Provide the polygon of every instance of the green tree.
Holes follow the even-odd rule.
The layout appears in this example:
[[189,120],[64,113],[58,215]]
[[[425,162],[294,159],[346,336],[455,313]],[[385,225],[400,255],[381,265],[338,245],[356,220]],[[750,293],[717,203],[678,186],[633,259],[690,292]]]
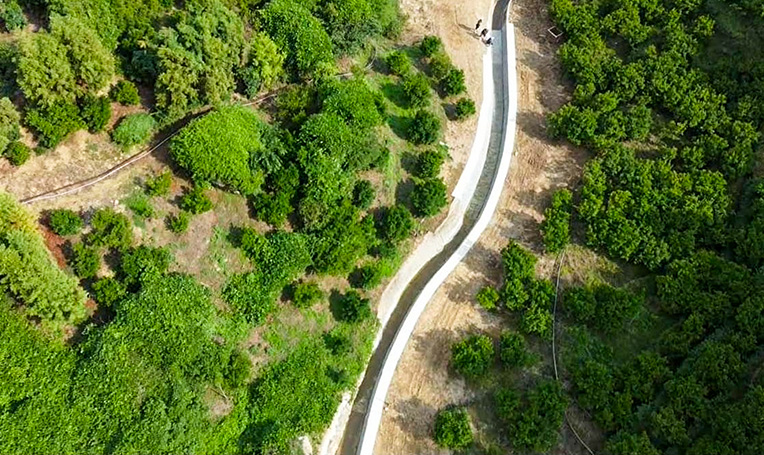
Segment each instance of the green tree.
[[376,195],[373,184],[367,180],[359,180],[355,185],[353,191],[353,201],[354,205],[363,210],[368,209],[374,201]]
[[13,142],[19,139],[20,135],[19,130],[20,115],[12,103],[9,98],[0,98],[0,156],[4,153],[9,145]]
[[186,192],[181,199],[181,209],[187,213],[196,214],[200,214],[212,210],[213,206],[212,202],[206,194],[203,186],[196,185]]
[[324,293],[316,282],[300,282],[294,286],[292,298],[292,301],[297,308],[308,308],[320,301],[324,299]]
[[403,77],[408,75],[412,70],[413,66],[411,60],[405,52],[398,50],[389,52],[385,57],[385,62],[392,74]]
[[140,104],[141,99],[137,88],[133,82],[122,79],[110,89],[109,96],[111,100],[120,104],[128,106]]
[[128,218],[124,214],[118,213],[110,208],[103,208],[96,211],[91,218],[92,231],[85,238],[85,243],[97,247],[113,248],[122,251],[126,250],[132,243],[133,237],[131,224]]
[[407,239],[410,235],[415,225],[415,221],[408,209],[400,205],[395,205],[385,209],[382,213],[377,231],[381,238],[388,241],[396,243]]
[[411,123],[407,132],[408,138],[412,143],[419,145],[427,145],[435,143],[441,135],[442,124],[439,118],[435,114],[423,109],[419,109],[415,115]]
[[494,347],[493,342],[488,336],[482,335],[472,335],[452,345],[451,352],[451,364],[458,373],[471,378],[476,378],[486,374],[494,362]]
[[373,317],[369,299],[361,297],[361,296],[356,290],[349,290],[339,298],[338,307],[338,311],[336,316],[338,320],[351,323],[358,323]]
[[441,447],[453,449],[462,449],[468,447],[472,444],[473,440],[472,430],[470,426],[469,417],[465,409],[458,407],[449,407],[438,412],[435,418],[434,429],[434,438],[436,443]]
[[100,267],[100,256],[98,250],[92,247],[87,246],[82,243],[76,243],[73,247],[73,252],[72,259],[70,264],[76,275],[82,279],[86,279],[95,277]]
[[545,217],[541,225],[541,229],[546,250],[551,253],[560,252],[569,241],[570,237],[570,219],[572,208],[572,193],[568,190],[562,189],[557,191],[553,194],[551,206],[546,209],[544,213]]
[[80,112],[77,105],[66,102],[58,102],[50,106],[38,108],[27,111],[25,118],[25,123],[36,133],[40,146],[52,149],[72,133],[86,126],[80,117]]
[[269,36],[261,32],[254,35],[249,44],[247,62],[240,72],[241,77],[244,82],[247,96],[252,98],[262,89],[268,90],[274,87],[284,76],[284,56],[279,50],[276,44]]
[[14,141],[9,145],[5,151],[5,156],[13,166],[21,166],[29,159],[31,155],[31,151],[29,147],[25,144],[19,141]]
[[422,53],[426,57],[430,57],[443,50],[443,44],[441,40],[438,36],[430,35],[424,37],[420,43],[419,47]]
[[431,92],[429,80],[423,74],[416,72],[418,73],[411,73],[402,80],[402,89],[407,99],[410,106],[416,108],[425,107],[429,102],[431,98]]
[[466,91],[465,78],[463,70],[456,68],[451,68],[442,80],[440,80],[440,86],[443,93],[447,96],[453,96],[461,94]]
[[75,235],[81,231],[83,227],[83,221],[79,214],[69,209],[56,209],[49,212],[48,223],[51,229],[58,235],[65,236]]
[[476,299],[481,306],[487,310],[492,310],[496,308],[496,306],[500,299],[500,296],[497,290],[491,286],[485,286],[476,294]]
[[475,114],[477,109],[473,100],[469,98],[461,98],[456,102],[455,107],[455,116],[457,120],[463,120]]
[[441,179],[429,179],[416,183],[411,195],[411,202],[418,216],[433,216],[440,212],[441,209],[447,205],[447,189],[444,183]]
[[422,179],[430,179],[439,177],[440,171],[445,158],[442,152],[435,150],[426,150],[420,154],[417,158],[415,173],[415,176]]
[[121,120],[112,133],[112,137],[115,142],[126,149],[128,149],[134,146],[146,144],[151,138],[156,127],[157,123],[151,115],[143,113],[129,114]]
[[104,97],[86,96],[80,102],[80,116],[91,133],[96,133],[102,131],[106,126],[111,117],[111,106],[108,98]]
[[528,366],[533,364],[537,359],[532,353],[528,352],[525,339],[521,334],[511,331],[503,331],[500,337],[499,344],[499,358],[506,368],[519,368]]
[[122,299],[127,296],[127,289],[121,282],[114,278],[110,277],[105,277],[97,280],[92,286],[93,292],[93,297],[100,306],[109,307],[113,307]]

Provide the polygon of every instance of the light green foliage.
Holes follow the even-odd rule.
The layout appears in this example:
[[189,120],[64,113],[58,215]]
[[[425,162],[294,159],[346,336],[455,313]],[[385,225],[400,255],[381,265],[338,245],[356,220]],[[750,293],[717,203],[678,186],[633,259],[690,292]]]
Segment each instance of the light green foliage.
[[476,294],[476,299],[481,306],[482,307],[487,310],[494,310],[496,307],[500,299],[500,296],[497,290],[491,286],[485,286]]
[[168,215],[167,220],[167,226],[170,231],[177,234],[181,234],[186,232],[189,227],[191,216],[189,212],[182,210],[176,215]]
[[25,123],[36,133],[38,141],[42,147],[53,148],[73,132],[86,127],[80,116],[79,108],[74,104],[67,102],[57,102],[49,106],[37,108],[27,111],[25,118]]
[[126,116],[122,119],[112,133],[113,140],[118,144],[127,149],[137,145],[145,145],[151,138],[154,132],[157,123],[151,115],[143,113],[137,113]]
[[166,196],[169,194],[172,184],[172,171],[165,171],[146,180],[145,184],[146,194],[156,197],[159,196]]
[[456,407],[449,407],[438,412],[435,418],[434,431],[434,438],[436,443],[441,447],[453,449],[462,449],[470,446],[473,441],[473,437],[468,414],[464,408]]
[[0,288],[24,305],[24,313],[30,316],[39,316],[45,325],[55,327],[65,323],[77,323],[85,316],[84,302],[86,296],[75,279],[67,275],[57,266],[42,239],[31,216],[7,194],[0,192]]
[[407,136],[408,140],[417,145],[427,145],[435,143],[440,138],[442,127],[441,120],[433,113],[421,108],[415,115],[411,123],[407,132]]
[[525,279],[532,278],[535,274],[536,257],[529,251],[514,241],[510,241],[506,247],[502,251],[502,262],[504,273],[506,277],[524,280]]
[[428,67],[430,75],[435,82],[438,83],[445,78],[454,67],[449,56],[444,52],[438,52],[429,59]]
[[431,92],[429,80],[421,73],[417,72],[415,73],[411,73],[402,80],[402,88],[410,106],[418,108],[427,106],[431,98]]
[[324,299],[324,294],[316,282],[301,282],[294,285],[292,300],[295,306],[299,308],[308,308],[312,306],[316,303]]
[[322,106],[324,111],[336,114],[345,120],[351,127],[366,130],[381,124],[382,120],[375,103],[375,94],[365,81],[359,78],[334,82],[330,85],[323,101]]
[[317,272],[335,275],[343,275],[348,273],[356,263],[368,250],[373,244],[376,236],[373,217],[369,215],[361,218],[359,211],[345,200],[341,205],[333,210],[328,224],[315,232],[315,242],[313,246],[314,266]]
[[213,206],[213,203],[205,193],[204,187],[200,185],[196,185],[184,194],[181,199],[181,208],[186,212],[192,214],[200,214],[212,210]]
[[331,40],[318,19],[312,15],[310,11],[303,6],[291,0],[275,0],[262,10],[262,23],[264,29],[276,43],[286,57],[286,66],[290,74],[294,77],[304,79],[313,76],[329,75],[333,68],[332,45]]
[[409,57],[405,52],[398,50],[388,53],[385,57],[385,61],[391,73],[403,77],[411,73],[413,66]]
[[254,35],[249,44],[247,62],[240,72],[241,77],[244,82],[246,89],[246,94],[251,98],[255,96],[261,90],[269,90],[284,77],[284,57],[276,45],[267,34],[261,32]]
[[11,143],[19,139],[20,135],[19,130],[20,114],[12,103],[9,98],[0,98],[0,155],[2,155]]
[[31,155],[31,151],[29,147],[25,144],[19,141],[13,141],[6,149],[4,154],[11,164],[15,166],[21,166],[29,159]]
[[140,218],[151,218],[154,216],[155,212],[150,200],[146,195],[140,193],[132,196],[125,201],[126,206],[132,211],[134,215]]
[[93,297],[99,306],[112,307],[118,302],[127,296],[127,288],[118,280],[111,277],[99,278],[92,286],[93,293]]
[[442,179],[437,178],[420,181],[416,183],[413,191],[411,195],[411,201],[417,215],[425,217],[436,215],[441,209],[447,205],[447,189]]
[[443,93],[447,96],[453,96],[461,94],[466,91],[465,78],[463,70],[456,68],[451,68],[442,80],[440,80],[440,86]]
[[127,249],[132,243],[132,226],[129,220],[124,214],[118,213],[110,208],[103,208],[96,211],[93,215],[91,221],[92,230],[86,237],[86,243],[101,248],[113,248],[121,251]]
[[249,108],[238,106],[224,107],[193,121],[171,140],[170,147],[172,156],[178,165],[187,170],[196,182],[218,182],[248,195],[256,193],[263,181],[262,169],[250,167],[255,155],[262,152],[260,137],[261,122],[256,113]]
[[105,97],[85,96],[82,100],[80,106],[80,116],[90,132],[95,133],[102,131],[108,122],[111,116],[111,106],[109,100]]
[[473,100],[469,98],[461,98],[456,102],[455,107],[455,116],[457,120],[463,120],[470,117],[476,113],[476,109],[475,104]]
[[113,101],[126,106],[133,105],[138,105],[140,102],[140,96],[137,88],[133,82],[124,79],[119,81],[116,85],[112,87],[109,93],[110,99]]
[[336,320],[354,324],[358,324],[373,317],[373,313],[371,309],[369,298],[363,298],[356,290],[348,290],[345,294],[339,297],[337,305],[338,309],[335,313]]
[[443,50],[443,44],[441,40],[438,36],[428,35],[423,38],[419,46],[422,53],[426,57],[431,57]]
[[476,378],[485,375],[491,367],[494,362],[494,349],[493,340],[487,336],[483,335],[472,335],[452,345],[451,352],[451,363],[454,369],[459,373],[470,378]]
[[407,208],[400,205],[396,205],[385,209],[382,213],[377,232],[382,239],[394,243],[400,242],[408,238],[413,230],[415,225],[415,220]]
[[551,253],[555,253],[561,251],[570,240],[570,220],[572,208],[572,193],[566,189],[562,189],[557,191],[553,194],[551,206],[544,211],[545,218],[541,225],[541,229],[546,250]]
[[75,274],[82,279],[86,279],[95,277],[101,265],[101,259],[98,250],[92,247],[87,246],[82,243],[77,243],[73,245],[72,252],[72,256],[70,264]]
[[567,403],[561,384],[557,381],[549,380],[540,383],[521,396],[518,392],[512,389],[504,389],[497,393],[496,398],[498,414],[507,425],[507,434],[513,446],[520,449],[538,452],[548,452],[557,443],[558,433],[562,424]]

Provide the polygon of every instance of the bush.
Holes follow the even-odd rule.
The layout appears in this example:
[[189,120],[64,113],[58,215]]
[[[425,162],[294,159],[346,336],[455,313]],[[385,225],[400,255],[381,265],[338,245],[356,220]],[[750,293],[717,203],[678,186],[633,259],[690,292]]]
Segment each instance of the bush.
[[78,243],[73,246],[73,254],[71,264],[73,271],[79,278],[84,279],[95,277],[100,267],[100,256],[98,250],[92,247],[87,246],[82,243]]
[[500,298],[499,294],[497,290],[491,286],[485,286],[477,293],[476,298],[478,302],[483,308],[487,310],[491,310],[495,309],[498,302]]
[[111,88],[109,95],[113,101],[123,105],[138,105],[141,100],[137,87],[131,81],[125,80],[120,80],[116,85]]
[[415,176],[421,179],[432,179],[438,177],[440,173],[441,167],[445,159],[444,154],[435,150],[426,150],[418,156],[416,165]]
[[177,215],[168,215],[167,219],[167,223],[168,229],[172,232],[176,234],[181,234],[187,231],[189,226],[191,215],[189,212],[184,211],[180,211]]
[[441,209],[447,205],[447,189],[445,183],[440,179],[430,179],[416,183],[411,195],[411,201],[417,215],[424,217],[436,215]]
[[97,280],[92,286],[94,300],[98,303],[99,306],[112,307],[116,303],[127,295],[127,289],[121,282],[111,277],[105,277]]
[[399,205],[395,205],[384,210],[381,217],[377,231],[382,239],[395,243],[405,240],[410,236],[415,224],[414,218],[406,207]]
[[412,70],[412,64],[410,59],[405,52],[396,50],[391,52],[385,57],[385,61],[391,73],[400,76],[407,76]]
[[324,294],[316,282],[301,282],[294,286],[292,301],[295,306],[299,308],[308,308],[319,302],[324,298]]
[[126,203],[127,207],[137,216],[141,218],[152,218],[154,215],[154,209],[149,199],[143,194],[137,194],[127,200]]
[[567,399],[559,381],[549,380],[540,383],[528,391],[525,397],[521,397],[515,389],[502,389],[496,394],[497,408],[498,414],[508,427],[507,432],[514,447],[535,452],[548,453],[556,443],[567,405]]
[[58,102],[47,108],[38,108],[28,111],[25,117],[25,123],[34,131],[41,146],[48,148],[53,148],[63,140],[70,134],[85,127],[86,126],[80,117],[80,112],[78,107],[71,103]]
[[356,288],[360,288],[368,290],[377,287],[381,282],[383,278],[383,271],[378,262],[369,263],[355,269],[350,278],[351,285]]
[[5,155],[9,162],[15,166],[20,166],[27,162],[31,155],[31,151],[29,147],[23,143],[18,141],[13,141],[8,147],[5,151]]
[[[19,139],[20,135],[19,123],[20,121],[20,114],[9,98],[5,97],[0,98],[0,156],[4,153],[9,144]],[[0,66],[0,82],[3,78],[2,69]],[[0,46],[0,58],[5,57],[1,53],[4,49]]]
[[182,197],[180,206],[184,210],[193,214],[200,214],[208,211],[213,208],[212,202],[206,195],[202,186],[194,186],[191,190],[187,191]]
[[21,7],[16,0],[8,0],[5,4],[0,6],[0,21],[4,24],[7,31],[11,32],[22,29],[27,23]]
[[112,133],[113,140],[119,145],[126,149],[138,145],[146,144],[150,140],[156,126],[156,122],[151,115],[143,113],[138,113],[129,115],[122,119]]
[[463,70],[456,68],[451,68],[444,77],[440,81],[440,87],[443,93],[447,96],[451,96],[458,95],[466,91],[465,78]]
[[172,183],[172,174],[169,170],[147,180],[145,184],[146,192],[149,196],[165,196],[169,194]]
[[436,36],[429,35],[424,37],[419,46],[422,53],[425,57],[431,57],[443,49],[443,44],[440,38]]
[[531,353],[527,351],[525,338],[521,334],[510,331],[505,331],[500,335],[499,350],[499,356],[502,363],[508,368],[513,368],[524,367],[532,365],[538,359]]
[[427,145],[435,143],[440,136],[442,127],[440,119],[434,114],[428,111],[422,109],[417,112],[408,129],[408,139],[413,143],[419,145],[423,144]]
[[375,198],[375,190],[373,184],[367,180],[360,180],[355,183],[353,191],[353,204],[361,210],[369,209]]
[[490,368],[494,359],[494,347],[493,342],[488,336],[482,335],[472,335],[452,345],[451,354],[451,362],[455,370],[461,374],[471,378],[475,378],[484,375]]
[[83,227],[83,222],[81,217],[74,211],[67,209],[57,209],[50,212],[49,219],[49,225],[52,231],[59,235],[64,236],[73,235],[79,233]]
[[147,277],[152,276],[154,277],[163,275],[167,270],[172,259],[170,252],[164,248],[158,248],[141,245],[128,251],[122,256],[118,272],[118,277],[128,289],[135,288]]
[[475,114],[476,112],[476,107],[474,101],[468,98],[462,98],[458,100],[455,106],[455,115],[457,120],[463,120]]
[[431,92],[429,80],[422,73],[413,73],[415,74],[410,74],[403,79],[402,84],[403,91],[407,98],[409,105],[413,107],[423,107],[427,105],[431,98]]
[[465,448],[471,445],[473,441],[473,437],[468,415],[465,409],[460,407],[453,407],[439,411],[435,418],[434,431],[434,439],[437,444],[442,447],[452,449],[460,449]]
[[364,298],[356,291],[350,290],[340,297],[338,304],[339,308],[336,317],[340,321],[352,323],[358,323],[373,317],[369,299]]
[[82,119],[90,132],[95,133],[102,131],[105,127],[111,117],[112,112],[109,100],[105,97],[86,96],[81,102],[80,114]]
[[132,227],[128,218],[123,214],[118,213],[110,208],[103,208],[96,211],[91,220],[92,231],[87,236],[85,240],[90,245],[98,247],[114,248],[120,250],[126,250],[132,243]]
[[267,34],[261,32],[254,35],[250,43],[246,66],[241,70],[240,75],[244,83],[247,96],[251,98],[255,96],[261,89],[269,90],[283,77],[284,73],[283,62],[284,64],[284,56],[279,50],[277,45],[270,38]]
[[570,239],[570,220],[572,208],[572,193],[566,189],[561,189],[553,194],[551,206],[544,211],[545,218],[541,225],[541,229],[544,243],[547,252],[554,253],[561,251]]
[[448,55],[442,52],[439,52],[432,57],[429,62],[429,72],[434,81],[439,82],[443,80],[454,67]]

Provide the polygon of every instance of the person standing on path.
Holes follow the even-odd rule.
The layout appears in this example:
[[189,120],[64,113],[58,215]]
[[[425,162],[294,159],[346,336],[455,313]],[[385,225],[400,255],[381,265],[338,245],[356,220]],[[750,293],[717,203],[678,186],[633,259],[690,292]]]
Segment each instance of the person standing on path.
[[487,35],[489,30],[486,28],[485,28],[481,31],[480,35],[481,39],[484,39]]
[[478,31],[480,28],[482,24],[482,19],[479,19],[476,24],[475,27],[475,33],[478,33]]

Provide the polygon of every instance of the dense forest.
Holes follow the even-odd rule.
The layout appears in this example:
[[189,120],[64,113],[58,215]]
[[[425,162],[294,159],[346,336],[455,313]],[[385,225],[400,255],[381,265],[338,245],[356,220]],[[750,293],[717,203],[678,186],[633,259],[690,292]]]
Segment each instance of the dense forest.
[[[588,431],[583,434],[596,453],[615,455],[685,454],[689,455],[754,454],[764,453],[764,381],[761,373],[764,336],[764,282],[762,278],[762,215],[761,134],[764,123],[764,3],[757,0],[720,1],[714,0],[551,0],[549,13],[564,35],[558,53],[572,89],[572,100],[548,118],[549,134],[591,151],[578,189],[557,191],[540,227],[547,254],[563,252],[569,242],[581,243],[630,269],[626,287],[616,287],[595,276],[582,285],[567,285],[556,298],[554,282],[535,277],[535,256],[513,241],[502,252],[504,278],[501,287],[482,289],[476,299],[485,309],[507,311],[513,327],[496,340],[474,333],[453,346],[451,367],[479,387],[491,389],[491,416],[499,425],[498,441],[522,451],[547,452],[558,446],[566,407],[575,406],[583,411],[571,425],[589,428],[581,419],[593,421],[602,437]],[[435,440],[444,447],[465,448],[475,443],[467,414],[455,407],[443,410],[435,421]],[[557,363],[552,370],[551,349],[555,301],[557,305]],[[570,432],[564,444],[584,450]],[[560,382],[553,381],[560,366]]]
[[[193,0],[9,0],[0,5],[0,92],[0,153],[16,167],[31,159],[43,160],[74,132],[86,129],[119,145],[116,153],[130,153],[168,137],[169,170],[147,176],[121,205],[76,211],[58,207],[36,219],[8,193],[0,192],[0,450],[10,454],[121,453],[293,453],[299,436],[319,437],[332,418],[343,392],[352,389],[368,360],[377,328],[372,291],[393,275],[425,219],[435,216],[448,204],[447,187],[440,174],[449,152],[439,142],[445,121],[463,119],[475,113],[474,103],[465,96],[464,73],[452,64],[439,38],[430,35],[411,47],[396,44],[404,21],[394,0],[311,1]],[[175,261],[174,252],[188,247],[196,222],[211,213],[220,217],[237,209],[237,225],[220,225],[198,245],[223,244],[242,267],[218,272],[223,284],[204,286],[195,265]],[[64,247],[51,247],[51,237]]]

